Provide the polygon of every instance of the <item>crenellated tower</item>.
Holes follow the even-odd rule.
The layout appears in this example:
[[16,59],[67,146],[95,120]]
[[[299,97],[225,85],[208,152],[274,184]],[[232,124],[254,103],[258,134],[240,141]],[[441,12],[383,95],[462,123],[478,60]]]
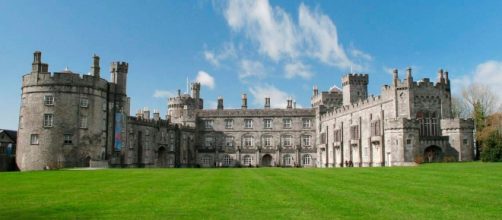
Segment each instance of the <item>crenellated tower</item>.
[[360,100],[365,100],[368,96],[368,91],[367,87],[369,79],[369,78],[368,74],[352,74],[352,73],[346,75],[342,77],[343,101],[343,105],[349,105]]

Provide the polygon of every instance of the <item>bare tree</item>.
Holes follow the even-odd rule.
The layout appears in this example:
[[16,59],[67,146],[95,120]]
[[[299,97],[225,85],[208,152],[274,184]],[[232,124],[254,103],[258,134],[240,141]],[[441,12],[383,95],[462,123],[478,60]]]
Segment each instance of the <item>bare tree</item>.
[[468,105],[471,116],[475,105],[479,105],[482,107],[484,115],[489,115],[496,111],[500,108],[498,101],[498,96],[486,85],[478,83],[473,83],[468,86],[462,88],[461,93],[464,100]]
[[467,118],[472,117],[471,111],[472,107],[470,104],[465,101],[463,97],[459,96],[453,95],[451,100],[452,102],[452,113],[454,118]]

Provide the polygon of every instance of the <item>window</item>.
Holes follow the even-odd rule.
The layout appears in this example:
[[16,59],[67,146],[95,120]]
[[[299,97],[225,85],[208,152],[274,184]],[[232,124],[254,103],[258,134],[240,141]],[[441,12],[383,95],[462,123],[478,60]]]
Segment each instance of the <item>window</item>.
[[53,127],[53,114],[44,114],[44,119],[43,126],[46,127]]
[[270,128],[268,129],[272,128],[272,119],[264,119],[264,128]]
[[371,136],[379,136],[381,135],[381,131],[380,120],[375,120],[377,121],[372,121],[371,124]]
[[270,136],[265,136],[264,139],[264,143],[263,143],[265,147],[269,147],[272,146],[272,137]]
[[440,130],[438,126],[438,117],[437,119],[436,113],[432,112],[433,113],[427,112],[418,112],[417,114],[417,118],[419,122],[420,126],[420,130],[419,132],[420,136],[439,136],[440,134]]
[[72,135],[70,134],[64,134],[64,144],[72,144]]
[[80,101],[80,107],[87,108],[89,103],[89,100],[86,98],[81,98]]
[[234,137],[228,136],[226,137],[225,138],[225,146],[229,147],[233,147],[234,139]]
[[303,119],[303,128],[311,128],[311,123],[312,123],[311,119]]
[[88,124],[87,126],[87,116],[81,116],[80,121],[80,128],[87,128]]
[[46,95],[45,97],[44,95],[44,104],[48,106],[50,106],[54,105],[54,96],[50,95]]
[[252,119],[245,119],[244,122],[245,122],[244,127],[247,128],[252,128],[253,127],[253,123]]
[[233,127],[233,120],[231,119],[226,119],[225,122],[225,128],[228,129],[232,129]]
[[468,139],[464,138],[463,140],[463,144],[466,145],[468,144]]
[[210,156],[206,155],[202,157],[202,164],[206,166],[209,166],[210,164],[211,159]]
[[31,134],[30,140],[30,144],[33,145],[38,145],[39,143],[39,138],[38,134]]
[[334,130],[334,141],[337,142],[341,142],[342,136],[342,134],[341,129],[338,129]]
[[223,158],[223,164],[224,166],[228,166],[231,165],[232,161],[232,159],[229,155],[225,155]]
[[310,165],[311,163],[311,159],[312,159],[310,154],[307,154],[303,156],[303,161],[302,159],[303,165]]
[[208,129],[212,129],[213,127],[213,120],[205,120],[205,128]]
[[358,140],[359,138],[359,126],[357,125],[353,126],[350,127],[351,135],[351,140]]
[[287,154],[285,156],[284,154],[283,160],[283,164],[286,166],[290,166],[292,163],[292,159],[291,155]]
[[247,155],[245,155],[243,159],[243,163],[246,167],[247,166],[251,165],[252,160],[251,156]]
[[213,146],[213,137],[205,137],[205,139],[204,146],[208,148]]
[[292,138],[289,134],[288,136],[284,136],[283,139],[283,146],[288,147],[292,146]]
[[407,139],[406,142],[407,145],[410,145],[412,141],[410,140],[412,139]]
[[291,128],[292,126],[292,120],[290,119],[285,119],[283,120],[284,126],[284,128]]
[[245,136],[243,139],[243,143],[244,147],[252,147],[253,145],[253,137],[251,136]]
[[310,146],[311,144],[311,136],[305,135],[307,136],[302,136],[302,146]]

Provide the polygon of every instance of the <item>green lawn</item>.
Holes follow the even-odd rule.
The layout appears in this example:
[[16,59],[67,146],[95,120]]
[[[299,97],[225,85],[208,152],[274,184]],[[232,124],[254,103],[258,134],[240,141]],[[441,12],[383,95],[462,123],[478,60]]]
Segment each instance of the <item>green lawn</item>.
[[20,172],[0,173],[0,219],[31,219],[35,218],[52,219],[126,218],[131,219],[173,218],[204,219],[324,219],[348,218],[373,219],[502,219],[502,163],[452,163],[450,164],[433,164],[414,167],[327,169],[269,168],[201,169],[115,169],[88,171],[65,170],[61,171]]

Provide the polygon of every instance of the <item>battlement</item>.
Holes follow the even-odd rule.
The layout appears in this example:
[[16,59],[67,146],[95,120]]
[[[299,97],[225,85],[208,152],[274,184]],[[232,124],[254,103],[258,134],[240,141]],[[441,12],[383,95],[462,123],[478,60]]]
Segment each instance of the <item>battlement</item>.
[[441,122],[440,122],[442,130],[451,130],[460,129],[473,130],[474,128],[474,120],[471,118],[466,119],[458,118],[453,118],[451,119],[441,119]]
[[127,62],[119,61],[114,61],[116,62],[112,62],[111,66],[111,70],[109,71],[114,72],[126,72],[127,74],[128,68],[128,64]]
[[245,112],[240,109],[229,109],[219,110],[215,109],[209,110],[200,110],[196,113],[198,117],[314,117],[315,113],[314,109],[309,108],[307,109],[247,109]]
[[37,73],[39,74],[31,73],[23,76],[23,87],[36,86],[71,86],[90,87],[102,90],[106,90],[108,82],[104,79],[98,78],[88,75],[82,75],[68,71],[63,72],[47,73]]
[[342,85],[344,86],[350,84],[354,84],[367,85],[369,81],[369,76],[368,74],[354,73],[355,74],[349,73],[351,74],[344,75],[342,78]]
[[148,119],[141,117],[128,116],[127,120],[128,122],[129,123],[141,125],[145,126],[156,127],[172,127],[168,120],[161,119],[159,120],[152,119]]
[[353,103],[349,105],[345,105],[331,110],[321,115],[321,120],[328,120],[338,116],[356,111],[358,111],[362,109],[374,106],[379,105],[388,101],[391,101],[385,99],[381,96],[374,96],[372,95],[366,99]]

